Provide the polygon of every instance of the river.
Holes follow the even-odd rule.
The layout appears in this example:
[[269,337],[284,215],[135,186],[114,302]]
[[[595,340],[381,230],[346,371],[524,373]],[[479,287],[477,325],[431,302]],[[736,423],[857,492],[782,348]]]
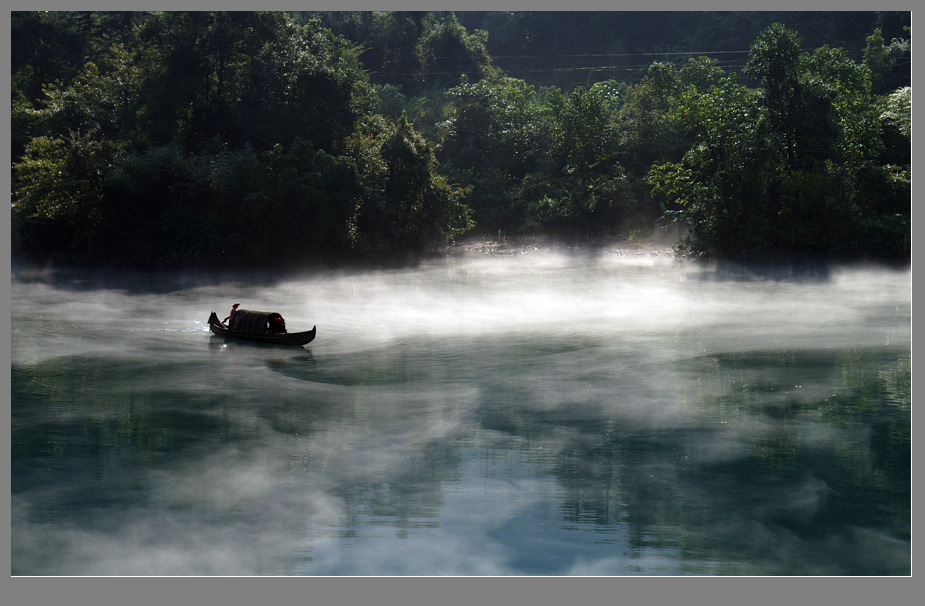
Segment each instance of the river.
[[[910,575],[910,272],[864,266],[811,272],[761,272],[704,265],[644,251],[525,250],[504,254],[461,253],[408,269],[322,272],[284,277],[13,272],[11,303],[11,569],[13,575],[490,575]],[[232,304],[282,312],[290,332],[317,327],[317,339],[304,347],[254,345],[211,336],[206,322],[212,309],[225,318]]]

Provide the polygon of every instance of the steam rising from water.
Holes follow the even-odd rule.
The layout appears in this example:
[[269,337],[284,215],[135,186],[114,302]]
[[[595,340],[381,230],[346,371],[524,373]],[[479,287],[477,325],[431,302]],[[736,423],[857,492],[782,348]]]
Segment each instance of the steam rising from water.
[[[243,279],[201,284],[85,282],[14,276],[12,304],[13,435],[12,574],[413,574],[897,574],[909,569],[908,484],[870,487],[891,500],[885,511],[842,488],[900,476],[908,428],[909,273],[849,268],[805,281],[734,275],[664,257],[539,253],[510,257],[458,257],[407,270],[316,275],[271,282]],[[304,349],[253,346],[211,337],[206,323],[210,310],[226,317],[230,303],[282,312],[291,331],[318,327],[318,339]],[[876,439],[888,424],[893,440]]]

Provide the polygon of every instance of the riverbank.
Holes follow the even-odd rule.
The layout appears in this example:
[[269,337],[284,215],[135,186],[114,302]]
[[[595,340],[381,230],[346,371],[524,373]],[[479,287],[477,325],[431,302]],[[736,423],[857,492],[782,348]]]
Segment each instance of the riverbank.
[[529,254],[544,251],[558,251],[566,253],[582,253],[591,252],[597,254],[616,256],[671,257],[678,255],[674,248],[676,242],[666,239],[653,238],[639,239],[605,239],[585,242],[578,244],[559,241],[543,236],[524,236],[526,237],[498,238],[476,237],[460,240],[447,248],[447,254],[452,255],[481,254],[491,256],[512,256]]

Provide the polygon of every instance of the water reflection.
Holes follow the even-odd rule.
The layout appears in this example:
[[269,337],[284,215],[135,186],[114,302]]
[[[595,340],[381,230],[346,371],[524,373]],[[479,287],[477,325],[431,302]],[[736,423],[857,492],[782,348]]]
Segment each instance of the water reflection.
[[[357,575],[658,574],[910,574],[910,383],[908,272],[841,270],[816,281],[710,279],[708,270],[664,260],[543,256],[539,258],[455,259],[414,270],[319,276],[270,284],[210,284],[138,291],[113,287],[66,290],[46,280],[14,281],[12,371],[12,574],[262,574]],[[284,348],[221,340],[207,332],[207,313],[231,300],[270,302],[293,323],[318,324],[319,338],[306,348]]]

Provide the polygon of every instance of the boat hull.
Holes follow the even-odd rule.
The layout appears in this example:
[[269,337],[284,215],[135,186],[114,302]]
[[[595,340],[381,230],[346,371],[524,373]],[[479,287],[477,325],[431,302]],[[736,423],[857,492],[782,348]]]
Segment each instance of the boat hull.
[[213,311],[209,319],[209,324],[211,332],[218,336],[256,342],[283,345],[304,345],[312,341],[316,335],[316,326],[309,331],[293,333],[273,333],[262,335],[244,334],[230,330],[220,321],[214,311]]

